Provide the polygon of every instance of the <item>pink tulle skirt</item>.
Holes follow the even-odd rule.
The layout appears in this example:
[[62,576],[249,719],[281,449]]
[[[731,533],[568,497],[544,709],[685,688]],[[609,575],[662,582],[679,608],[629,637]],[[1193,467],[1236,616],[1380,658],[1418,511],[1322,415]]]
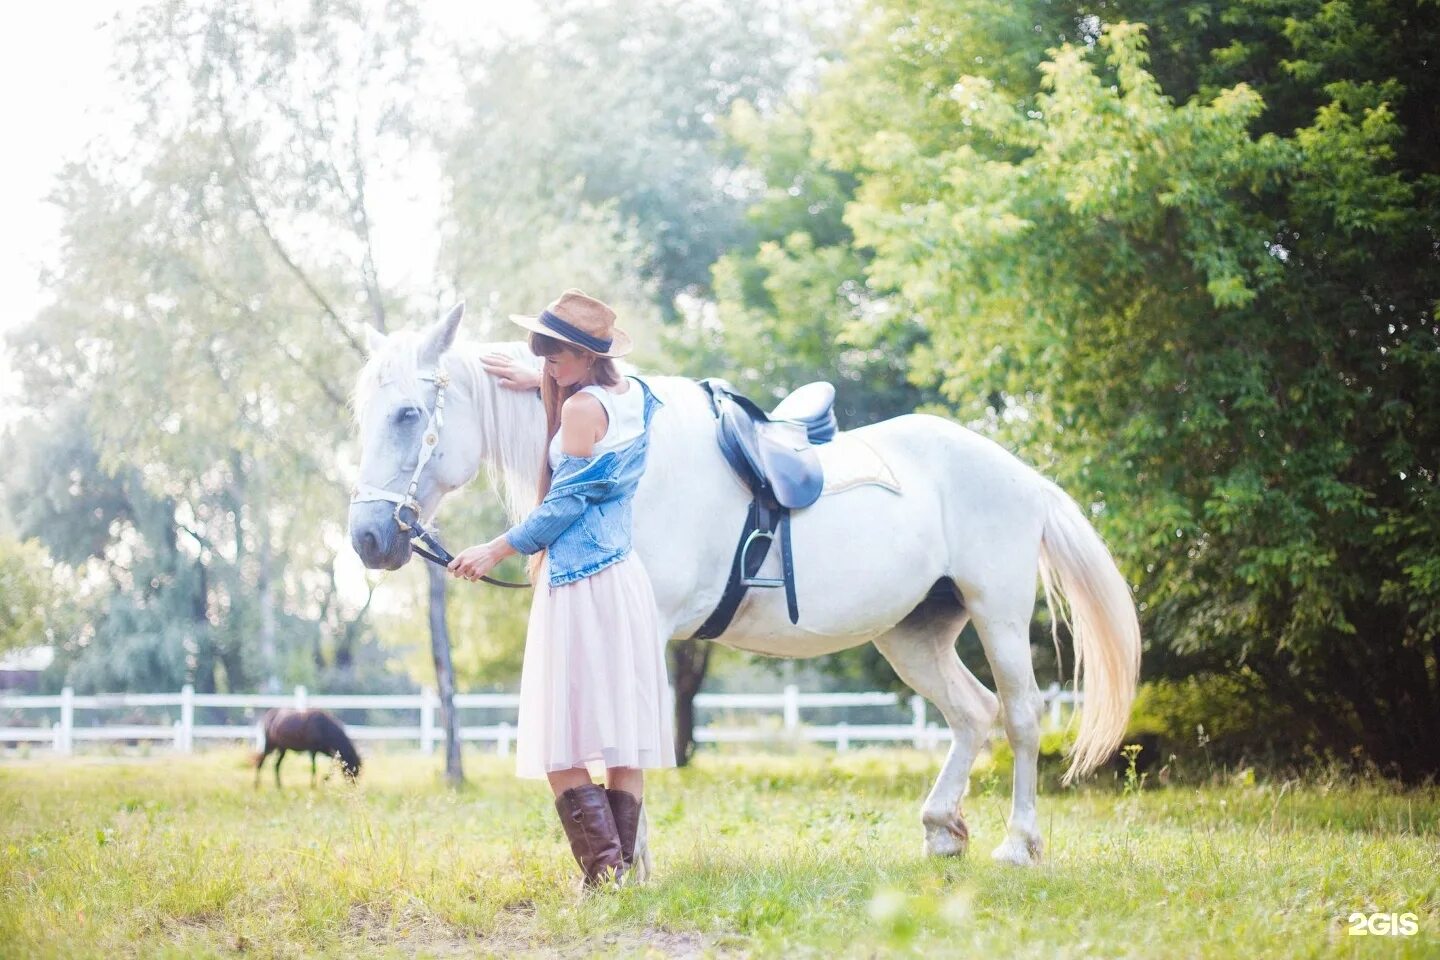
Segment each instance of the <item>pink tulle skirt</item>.
[[635,551],[589,576],[555,587],[549,586],[548,555],[543,559],[529,617],[522,673],[516,745],[517,777],[544,778],[547,773],[573,767],[616,766],[653,768],[676,767],[672,709],[665,660],[665,639],[660,636],[657,607],[650,579]]

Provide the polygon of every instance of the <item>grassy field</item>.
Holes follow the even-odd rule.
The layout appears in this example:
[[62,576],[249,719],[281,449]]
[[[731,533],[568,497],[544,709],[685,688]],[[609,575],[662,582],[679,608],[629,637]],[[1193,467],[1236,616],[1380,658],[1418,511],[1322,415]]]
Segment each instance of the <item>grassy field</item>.
[[[656,874],[650,884],[579,901],[573,893],[574,866],[543,783],[517,780],[508,760],[467,754],[468,789],[454,794],[439,784],[436,761],[402,754],[372,756],[358,789],[335,780],[310,790],[307,764],[290,761],[287,787],[253,790],[245,754],[237,750],[183,758],[0,761],[0,954],[5,957],[242,956],[817,956],[1440,956],[1440,794],[1334,782],[1229,785],[1052,792],[1041,799],[1047,862],[1033,871],[997,866],[987,853],[1001,838],[1009,791],[995,776],[978,775],[967,808],[974,846],[968,861],[922,858],[917,811],[940,757],[906,751],[747,757],[702,755],[690,769],[652,774],[647,791]],[[1410,937],[1351,936],[1347,916],[1378,911],[1417,914],[1420,932]]]

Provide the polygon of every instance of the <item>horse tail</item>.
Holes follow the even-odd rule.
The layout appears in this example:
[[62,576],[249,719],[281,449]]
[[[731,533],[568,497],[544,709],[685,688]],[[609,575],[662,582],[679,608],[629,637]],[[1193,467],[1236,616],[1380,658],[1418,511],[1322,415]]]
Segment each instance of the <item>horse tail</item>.
[[254,752],[252,758],[252,766],[259,768],[270,751],[271,723],[276,713],[276,708],[271,708],[261,715],[259,722],[262,734],[262,749]]
[[1077,503],[1058,486],[1047,480],[1048,506],[1041,540],[1039,569],[1046,600],[1052,614],[1052,628],[1058,648],[1058,621],[1063,618],[1072,633],[1075,651],[1074,687],[1079,692],[1083,678],[1084,696],[1077,738],[1069,754],[1070,764],[1062,779],[1063,784],[1098,767],[1119,747],[1125,733],[1138,682],[1141,647],[1139,623],[1131,591],[1100,535],[1086,518]]
[[361,764],[361,760],[352,740],[337,719],[326,713],[318,713],[315,718],[321,728],[326,746],[326,752],[332,755],[338,752],[343,765],[351,776],[358,775]]

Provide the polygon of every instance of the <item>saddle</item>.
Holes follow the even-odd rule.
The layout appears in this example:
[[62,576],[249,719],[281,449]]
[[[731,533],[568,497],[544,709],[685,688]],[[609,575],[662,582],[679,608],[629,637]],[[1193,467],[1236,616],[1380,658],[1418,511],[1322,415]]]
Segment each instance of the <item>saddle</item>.
[[[710,400],[716,420],[717,441],[726,460],[753,497],[732,562],[725,590],[716,608],[691,638],[714,639],[727,629],[748,587],[785,587],[790,622],[798,623],[789,519],[791,510],[811,506],[819,497],[825,484],[822,466],[813,446],[828,442],[835,436],[834,385],[821,381],[809,383],[790,393],[768,414],[752,400],[736,392],[728,382],[716,377],[698,381]],[[783,575],[780,579],[755,577],[777,535],[780,539]]]

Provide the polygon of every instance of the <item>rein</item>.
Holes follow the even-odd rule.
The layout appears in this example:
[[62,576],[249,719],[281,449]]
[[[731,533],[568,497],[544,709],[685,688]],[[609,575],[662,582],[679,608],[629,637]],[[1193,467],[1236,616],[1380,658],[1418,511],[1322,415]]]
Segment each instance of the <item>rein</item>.
[[[363,483],[357,483],[351,494],[351,503],[381,500],[396,503],[393,518],[400,530],[410,534],[412,551],[439,566],[447,568],[454,558],[420,520],[421,508],[415,497],[421,473],[438,444],[438,434],[443,422],[444,393],[450,377],[445,373],[437,370],[418,375],[416,379],[433,381],[436,386],[436,396],[434,408],[429,415],[416,466],[404,495]],[[530,583],[516,583],[482,575],[480,579],[495,586],[518,589],[531,588]],[[406,522],[400,512],[407,508],[412,509],[415,518],[413,522]]]

